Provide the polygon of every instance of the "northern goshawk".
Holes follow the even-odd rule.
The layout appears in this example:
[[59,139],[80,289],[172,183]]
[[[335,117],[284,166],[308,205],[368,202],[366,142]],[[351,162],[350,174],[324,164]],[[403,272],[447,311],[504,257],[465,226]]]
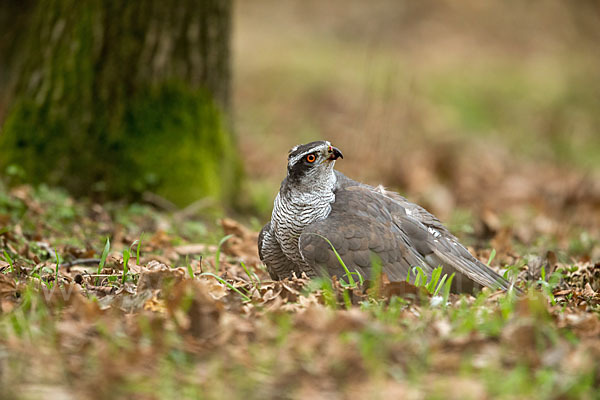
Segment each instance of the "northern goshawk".
[[452,284],[452,292],[471,292],[484,286],[505,289],[510,287],[509,282],[474,257],[441,223],[436,217],[420,206],[393,192],[354,181],[334,169],[335,161],[344,155],[327,141],[317,141],[296,146],[289,151],[287,174],[275,199],[271,220],[261,230],[258,241],[259,254],[273,279],[281,279],[304,272],[310,277],[326,275],[344,277],[346,273],[329,244],[322,238],[327,238],[335,248],[349,270],[358,272],[365,278],[371,277],[373,255],[381,261],[382,271],[393,281],[405,280],[412,267],[420,267],[429,277],[437,266],[442,266],[442,274],[455,274]]

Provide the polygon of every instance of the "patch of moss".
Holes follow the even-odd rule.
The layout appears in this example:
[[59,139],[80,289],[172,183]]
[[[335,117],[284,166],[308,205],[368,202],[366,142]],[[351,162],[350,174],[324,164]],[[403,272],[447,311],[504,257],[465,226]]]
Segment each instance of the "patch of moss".
[[[207,196],[229,201],[234,197],[239,185],[241,169],[230,134],[225,129],[221,113],[204,91],[187,89],[184,85],[172,83],[143,90],[127,104],[121,121],[112,121],[112,133],[95,132],[108,125],[100,115],[96,124],[72,126],[67,116],[56,116],[43,107],[38,107],[31,101],[21,101],[14,107],[6,122],[0,141],[1,164],[3,168],[11,164],[20,165],[31,182],[46,182],[63,186],[76,194],[99,193],[107,197],[137,197],[146,190],[150,190],[181,206]],[[70,140],[71,135],[89,137],[89,141]]]
[[221,199],[234,197],[238,187],[241,169],[230,134],[226,131],[221,114],[208,95],[199,90],[191,91],[180,85],[165,85],[159,88],[148,89],[134,99],[125,114],[123,129],[123,151],[126,155],[125,159],[116,161],[123,169],[134,167],[138,172],[129,182],[116,177],[115,181],[122,185],[131,186],[137,191],[150,187],[157,193],[181,205],[197,199],[209,196]]

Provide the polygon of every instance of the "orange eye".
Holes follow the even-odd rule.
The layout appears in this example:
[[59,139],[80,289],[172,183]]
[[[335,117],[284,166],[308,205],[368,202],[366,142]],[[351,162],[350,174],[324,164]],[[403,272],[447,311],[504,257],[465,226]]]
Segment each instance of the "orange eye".
[[314,154],[310,154],[306,156],[306,161],[310,163],[312,163],[316,160],[316,156]]

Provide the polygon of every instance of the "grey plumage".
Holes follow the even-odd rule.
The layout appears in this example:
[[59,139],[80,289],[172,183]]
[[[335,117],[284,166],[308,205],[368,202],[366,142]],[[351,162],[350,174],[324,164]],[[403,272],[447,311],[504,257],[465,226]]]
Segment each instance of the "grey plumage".
[[288,171],[275,200],[271,221],[264,226],[259,236],[259,254],[273,279],[281,279],[304,272],[309,276],[325,275],[343,277],[345,272],[324,237],[332,243],[349,269],[360,273],[365,277],[371,276],[373,254],[381,260],[383,270],[391,280],[404,280],[411,268],[419,265],[428,276],[438,266],[443,266],[443,273],[455,274],[452,290],[456,292],[471,292],[484,286],[508,289],[509,283],[470,254],[434,215],[396,193],[357,182],[334,170],[335,160],[343,155],[327,141],[319,141],[293,147],[288,158]]

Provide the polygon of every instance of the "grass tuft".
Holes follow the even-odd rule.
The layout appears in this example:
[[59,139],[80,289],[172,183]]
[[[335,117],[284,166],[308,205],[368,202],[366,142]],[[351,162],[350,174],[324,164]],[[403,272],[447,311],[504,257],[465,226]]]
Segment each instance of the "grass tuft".
[[[107,237],[106,241],[101,257],[99,265],[97,270],[97,274],[100,275],[102,270],[103,269],[108,255],[110,250],[110,239]],[[96,280],[96,285],[98,285],[99,281],[99,277],[97,277]]]
[[9,269],[10,273],[12,273],[14,272],[14,268],[12,259],[9,254],[8,254],[6,250],[3,250],[4,257],[6,261],[9,265]]
[[129,249],[124,249],[123,252],[123,267],[122,284],[126,284],[125,283],[129,275],[128,262],[130,258],[130,253]]

